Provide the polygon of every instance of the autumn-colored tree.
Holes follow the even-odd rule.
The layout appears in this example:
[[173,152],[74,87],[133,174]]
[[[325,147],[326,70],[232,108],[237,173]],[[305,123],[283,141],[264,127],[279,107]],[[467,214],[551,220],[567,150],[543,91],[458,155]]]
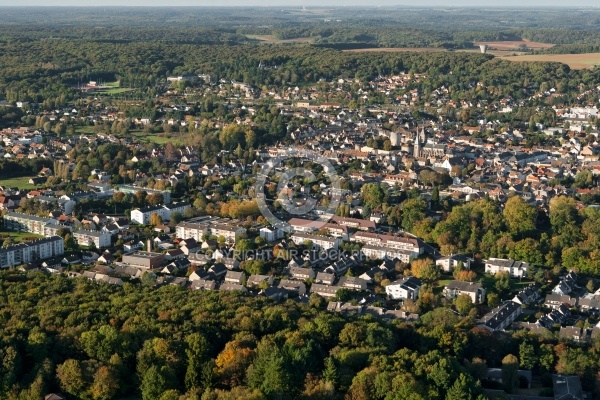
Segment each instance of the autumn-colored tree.
[[439,277],[441,273],[440,268],[436,265],[432,259],[428,258],[422,258],[411,261],[411,271],[414,276],[430,284],[436,281]]
[[458,271],[455,271],[453,275],[455,280],[469,282],[475,282],[477,278],[477,275],[475,271],[471,270],[462,270]]
[[246,369],[250,365],[255,351],[243,345],[240,341],[234,340],[227,343],[223,351],[217,356],[216,361],[217,374],[223,383],[232,387],[238,386],[242,384],[244,380]]
[[62,390],[69,394],[79,397],[83,392],[85,385],[84,375],[80,361],[73,359],[68,359],[63,363],[58,365],[56,369],[57,376]]
[[93,384],[90,389],[90,392],[94,400],[107,400],[112,399],[117,392],[119,388],[118,382],[116,377],[109,367],[105,366],[101,366],[98,370],[94,376]]
[[162,218],[159,214],[155,213],[152,213],[150,217],[150,225],[157,226],[157,225],[161,225],[163,222]]
[[146,198],[147,203],[151,206],[156,206],[163,203],[164,199],[163,200],[163,195],[160,193],[155,193],[148,195]]

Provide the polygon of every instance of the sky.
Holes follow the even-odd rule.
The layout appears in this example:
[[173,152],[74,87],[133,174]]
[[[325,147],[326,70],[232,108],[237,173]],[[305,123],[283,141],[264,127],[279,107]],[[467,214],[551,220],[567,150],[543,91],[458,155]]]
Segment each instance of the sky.
[[596,0],[505,0],[501,1],[495,0],[449,0],[445,1],[435,0],[344,0],[216,0],[129,0],[125,1],[119,0],[22,0],[17,3],[6,0],[0,0],[0,6],[121,6],[165,6],[169,7],[178,6],[277,6],[287,5],[292,6],[301,5],[328,6],[371,6],[386,5],[429,6],[447,6],[512,7],[520,7],[559,6],[568,7],[589,6],[600,7],[600,2]]

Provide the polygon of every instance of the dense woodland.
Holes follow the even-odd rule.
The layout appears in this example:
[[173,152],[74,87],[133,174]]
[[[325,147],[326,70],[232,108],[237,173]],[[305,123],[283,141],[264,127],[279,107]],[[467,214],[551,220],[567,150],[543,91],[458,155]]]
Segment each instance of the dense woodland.
[[586,349],[557,343],[551,336],[535,336],[522,332],[512,335],[493,336],[483,329],[473,328],[472,316],[458,316],[448,308],[438,308],[422,316],[422,322],[414,326],[403,323],[386,323],[371,317],[347,318],[325,312],[323,299],[312,297],[307,305],[290,300],[280,305],[260,297],[246,297],[236,293],[192,292],[176,287],[151,288],[127,283],[121,288],[77,279],[33,273],[27,276],[3,271],[0,276],[0,395],[6,399],[38,399],[50,391],[60,391],[78,399],[112,399],[134,395],[145,400],[193,399],[399,399],[476,399],[482,388],[477,382],[485,375],[485,366],[502,368],[508,371],[519,366],[539,372],[547,386],[550,372],[579,374],[589,389],[598,368],[600,348],[597,343]]

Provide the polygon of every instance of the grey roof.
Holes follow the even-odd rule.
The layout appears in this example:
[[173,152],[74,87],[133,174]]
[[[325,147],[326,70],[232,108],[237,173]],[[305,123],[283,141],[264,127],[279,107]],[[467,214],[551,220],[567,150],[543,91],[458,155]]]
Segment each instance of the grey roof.
[[51,218],[45,217],[40,217],[38,216],[15,212],[9,211],[5,216],[5,218],[8,217],[23,219],[39,222],[46,222]]
[[446,285],[446,288],[453,290],[458,290],[462,292],[471,292],[473,293],[482,288],[482,284],[475,282],[469,282],[453,280],[454,281],[452,281]]
[[555,375],[557,374],[553,375],[552,374],[554,395],[554,399],[559,400],[583,400],[584,398],[580,378],[576,376]]
[[482,324],[494,331],[498,330],[502,323],[517,310],[521,308],[520,304],[512,301],[508,301],[503,304],[486,315],[482,320]]

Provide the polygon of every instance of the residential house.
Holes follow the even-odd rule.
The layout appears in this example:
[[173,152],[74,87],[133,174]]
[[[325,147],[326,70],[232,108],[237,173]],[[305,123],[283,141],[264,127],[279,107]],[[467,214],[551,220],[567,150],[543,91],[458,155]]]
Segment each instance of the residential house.
[[260,236],[261,237],[265,239],[265,241],[269,243],[275,241],[279,240],[283,238],[285,233],[282,229],[276,228],[264,227],[259,230]]
[[272,286],[273,282],[273,276],[269,275],[261,275],[255,274],[257,275],[250,275],[247,281],[246,285],[249,287],[258,287],[264,284],[269,285],[267,286]]
[[382,246],[371,244],[367,244],[362,247],[361,252],[367,257],[373,259],[396,259],[401,261],[405,263],[409,263],[417,255],[411,250],[391,248],[386,246]]
[[314,279],[316,275],[314,270],[310,268],[296,267],[291,267],[289,270],[289,275],[290,275],[292,279],[303,280],[305,280]]
[[367,282],[364,280],[358,277],[346,276],[342,276],[339,281],[337,286],[341,288],[345,288],[351,290],[358,291],[362,291],[367,290]]
[[291,236],[291,240],[298,245],[302,244],[306,241],[312,242],[313,247],[319,249],[323,250],[336,249],[341,242],[340,238],[329,238],[331,237],[313,235],[305,233],[295,233]]
[[264,296],[276,301],[278,301],[283,300],[288,298],[288,292],[287,290],[283,288],[270,286],[260,291],[259,294],[260,296]]
[[220,263],[215,263],[215,264],[211,266],[208,270],[209,273],[213,275],[216,279],[220,279],[224,277],[229,271],[225,266],[224,264]]
[[577,303],[577,299],[573,297],[567,295],[551,294],[547,294],[544,303],[545,306],[550,308],[555,309],[559,308],[563,304],[570,308],[576,307]]
[[363,243],[368,245],[372,245],[384,247],[391,249],[407,250],[413,253],[415,258],[424,253],[424,244],[420,239],[407,237],[373,233],[360,231],[351,236],[351,241]]
[[518,292],[512,300],[520,304],[529,305],[537,303],[541,299],[541,295],[538,289],[534,284],[530,284],[530,285],[523,289]]
[[587,397],[584,396],[580,378],[577,376],[573,376],[559,375],[553,374],[552,376],[554,396],[554,400],[583,400]]
[[85,246],[92,246],[92,244],[99,249],[106,248],[111,246],[111,235],[108,233],[99,231],[83,230],[84,229],[73,232],[73,238],[77,241],[78,245]]
[[578,287],[577,282],[579,278],[574,271],[570,271],[566,276],[562,277],[560,282],[553,289],[551,293],[561,295],[568,295],[574,291]]
[[517,261],[510,259],[505,259],[491,258],[485,261],[485,272],[491,274],[495,275],[499,272],[508,272],[511,277],[516,278],[524,278],[529,268],[529,263],[522,261]]
[[[190,283],[190,289],[193,290],[215,290],[216,288],[216,282],[213,280],[206,280],[200,279],[194,281]],[[244,287],[240,285],[241,287],[245,289]]]
[[501,331],[509,327],[518,317],[522,313],[522,309],[521,305],[512,301],[507,301],[495,308],[485,315],[479,322],[478,326],[486,329],[492,332]]
[[335,274],[322,272],[318,272],[314,281],[318,284],[326,285],[329,286],[333,285],[333,284],[335,280]]
[[237,291],[246,292],[249,290],[244,286],[239,284],[227,283],[223,283],[219,288],[219,290],[224,291]]
[[295,280],[281,279],[277,287],[287,290],[289,292],[293,292],[297,294],[299,296],[304,296],[306,293],[306,286],[303,282]]
[[244,272],[230,271],[228,271],[225,275],[224,283],[231,283],[243,285],[245,282],[245,276]]
[[417,300],[422,283],[420,280],[414,277],[405,277],[397,281],[392,282],[385,287],[386,293],[388,297],[394,300],[407,300],[405,299]]
[[454,280],[444,287],[443,292],[444,296],[449,299],[454,299],[463,294],[467,294],[471,299],[474,304],[482,304],[485,300],[485,296],[486,292],[480,283],[472,282],[467,282]]
[[310,290],[311,294],[314,293],[326,298],[331,297],[335,297],[337,293],[337,290],[341,288],[336,286],[332,286],[321,284],[313,283]]
[[464,269],[470,269],[471,264],[471,260],[468,256],[460,254],[453,255],[442,257],[436,260],[436,265],[440,267],[444,272],[453,272],[456,267],[457,267],[459,263],[462,263]]

